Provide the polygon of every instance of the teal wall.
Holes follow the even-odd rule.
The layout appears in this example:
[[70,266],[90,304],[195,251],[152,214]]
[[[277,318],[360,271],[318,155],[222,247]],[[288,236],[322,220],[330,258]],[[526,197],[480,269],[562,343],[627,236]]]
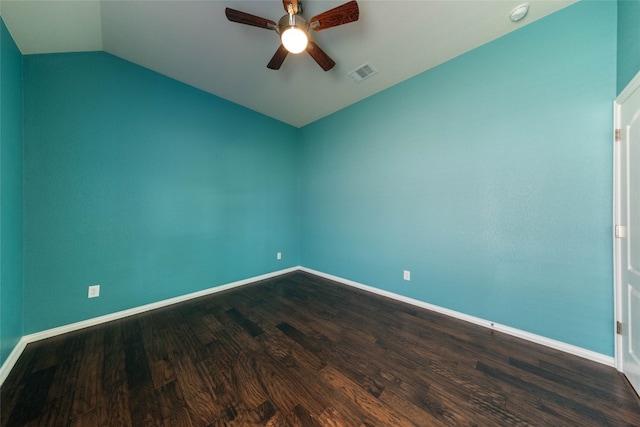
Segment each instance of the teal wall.
[[[302,262],[304,266],[608,355],[613,355],[612,208],[612,102],[616,94],[616,2],[580,2],[347,108],[302,129]],[[403,269],[411,270],[411,282],[402,281]]]
[[[24,329],[27,334],[298,265],[299,261],[298,192],[298,130],[289,126],[102,52],[24,56],[25,143],[25,226]],[[93,284],[101,284],[101,297],[88,300],[87,287]],[[275,260],[277,251],[284,253],[281,261]]]
[[[616,2],[581,2],[299,130],[293,128],[104,53],[86,53],[24,56],[9,74],[24,77],[24,312],[22,321],[22,287],[5,285],[5,244],[20,263],[22,240],[6,237],[5,218],[18,223],[19,202],[6,217],[5,197],[19,198],[20,191],[5,191],[5,171],[14,170],[13,179],[22,174],[20,160],[5,168],[6,104],[16,86],[6,89],[5,59],[21,57],[2,29],[2,288],[2,362],[22,333],[31,333],[297,265],[308,267],[610,355],[613,351],[613,296],[611,242],[611,104],[622,77],[616,71],[616,38],[632,30],[616,30]],[[101,298],[86,299],[88,285],[101,284]],[[11,149],[22,151],[21,137],[13,133]],[[23,122],[19,107],[13,110],[12,124]],[[402,269],[412,270],[412,282],[402,281]],[[284,260],[275,261],[276,251],[284,252]]]
[[617,83],[617,93],[620,93],[631,80],[640,70],[640,0],[618,0],[618,34]]
[[23,328],[23,191],[23,125],[22,56],[1,18],[0,19],[0,196],[0,366],[4,362],[22,336]]

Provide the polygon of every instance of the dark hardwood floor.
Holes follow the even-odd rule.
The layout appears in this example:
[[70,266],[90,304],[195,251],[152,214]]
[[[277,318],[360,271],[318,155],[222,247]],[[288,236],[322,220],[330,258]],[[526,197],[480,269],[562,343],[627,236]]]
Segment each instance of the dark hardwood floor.
[[1,389],[1,426],[247,426],[251,425],[290,426],[640,426],[640,408],[637,398],[623,377],[614,369],[451,318],[363,292],[303,273],[295,273],[53,338],[29,344]]

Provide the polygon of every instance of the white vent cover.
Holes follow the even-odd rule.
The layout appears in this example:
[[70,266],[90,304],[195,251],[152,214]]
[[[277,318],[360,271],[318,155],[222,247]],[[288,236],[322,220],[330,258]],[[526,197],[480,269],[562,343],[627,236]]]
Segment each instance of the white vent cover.
[[369,63],[366,63],[349,73],[349,75],[354,81],[358,83],[373,76],[379,72]]

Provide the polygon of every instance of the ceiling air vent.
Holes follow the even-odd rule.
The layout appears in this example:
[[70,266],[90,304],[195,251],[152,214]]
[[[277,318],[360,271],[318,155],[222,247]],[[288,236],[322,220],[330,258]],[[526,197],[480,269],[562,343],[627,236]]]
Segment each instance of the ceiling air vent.
[[358,83],[373,76],[379,72],[369,63],[365,63],[365,64],[356,69],[349,73],[349,75],[354,81]]

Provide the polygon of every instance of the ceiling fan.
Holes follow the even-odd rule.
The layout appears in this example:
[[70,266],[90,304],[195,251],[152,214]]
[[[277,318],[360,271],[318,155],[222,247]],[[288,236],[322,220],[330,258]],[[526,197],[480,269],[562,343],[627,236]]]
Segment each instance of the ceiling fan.
[[359,10],[357,2],[353,0],[332,9],[328,10],[313,17],[308,21],[301,16],[302,10],[302,2],[298,0],[283,0],[284,9],[288,13],[282,17],[277,24],[273,21],[230,8],[225,8],[225,13],[229,21],[276,31],[281,39],[281,44],[267,66],[269,69],[279,70],[288,53],[299,53],[305,50],[326,72],[336,66],[334,61],[312,41],[308,38],[310,30],[318,31],[356,21],[359,17]]

